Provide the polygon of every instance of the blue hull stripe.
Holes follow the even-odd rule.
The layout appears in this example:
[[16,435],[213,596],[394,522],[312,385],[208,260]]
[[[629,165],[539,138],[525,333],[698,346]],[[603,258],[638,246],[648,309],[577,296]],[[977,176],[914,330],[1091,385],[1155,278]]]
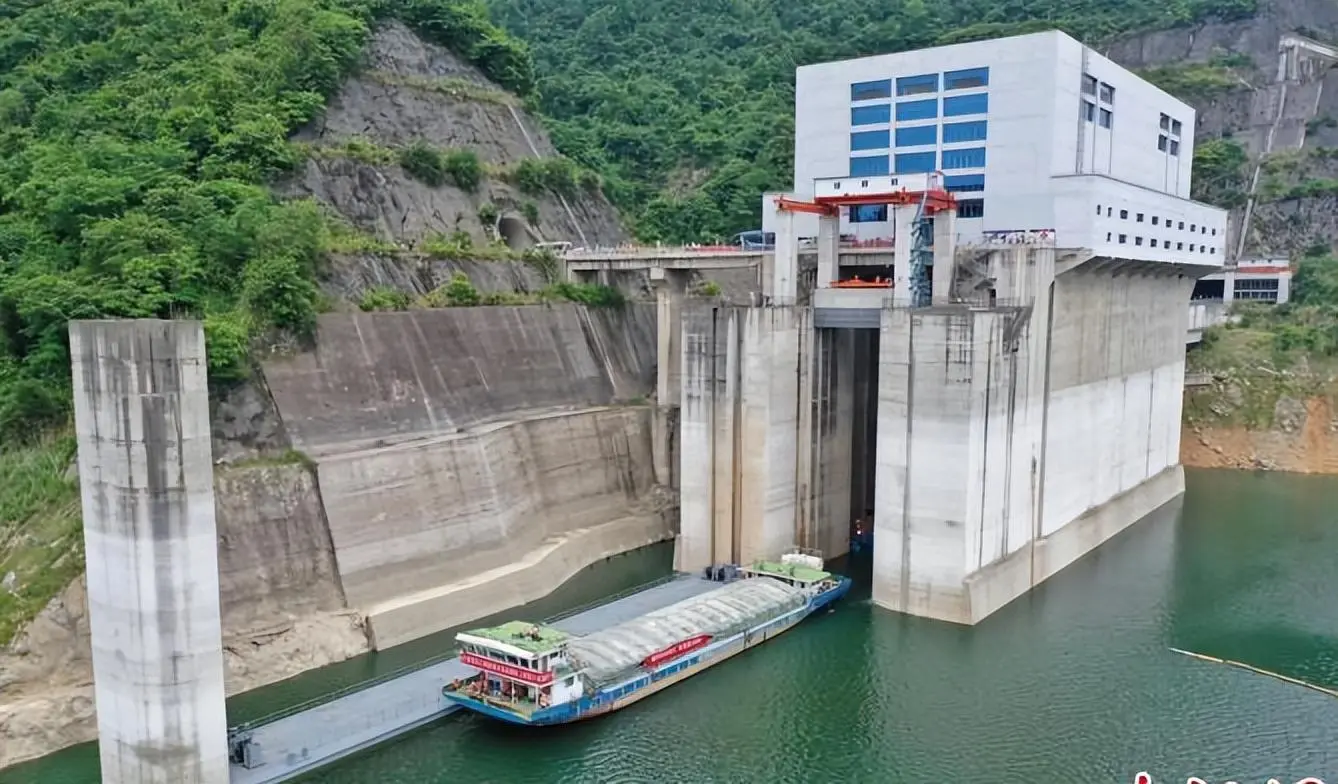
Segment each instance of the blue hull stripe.
[[448,698],[462,707],[505,722],[522,725],[547,725],[567,723],[601,715],[617,710],[684,679],[791,628],[815,612],[828,606],[849,592],[851,579],[843,576],[836,587],[815,596],[806,604],[746,631],[718,641],[662,665],[653,671],[602,689],[592,696],[585,696],[574,702],[538,710],[526,717],[463,694],[446,693]]

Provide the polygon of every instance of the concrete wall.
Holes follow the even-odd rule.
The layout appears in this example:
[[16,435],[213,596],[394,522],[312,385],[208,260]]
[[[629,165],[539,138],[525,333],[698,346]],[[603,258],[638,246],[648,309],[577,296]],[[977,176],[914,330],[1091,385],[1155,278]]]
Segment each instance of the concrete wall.
[[672,500],[663,499],[655,482],[653,409],[646,405],[609,406],[649,398],[655,385],[656,322],[651,305],[611,310],[566,305],[453,309],[321,317],[315,350],[266,363],[266,376],[294,445],[314,457],[340,581],[349,604],[366,615],[377,648],[397,643],[509,607],[500,597],[539,598],[589,562],[672,536]]
[[451,434],[474,425],[529,412],[608,404],[617,398],[647,394],[653,386],[655,355],[655,313],[651,306],[631,306],[624,311],[610,312],[563,305],[443,309],[379,314],[327,314],[320,318],[315,351],[265,362],[264,372],[294,443],[312,455],[410,437]]
[[1045,351],[1044,328],[1036,329],[1036,313],[1023,309],[970,310],[964,307],[885,311],[880,337],[874,592],[876,602],[904,612],[967,623],[975,621],[966,586],[967,576],[1017,550],[1030,539],[1037,490],[1035,469],[1040,452],[1040,416],[1044,395],[1044,374],[1033,372],[1032,354]]
[[856,514],[852,512],[853,454],[856,402],[855,366],[857,362],[871,362],[877,359],[868,353],[857,355],[855,330],[816,330],[813,408],[812,492],[804,494],[801,486],[801,498],[817,498],[817,504],[805,503],[801,508],[799,545],[819,549],[828,560],[845,555],[849,549],[851,521]]
[[681,518],[677,568],[692,571],[715,562],[748,562],[761,557],[775,557],[794,545],[801,480],[806,494],[811,481],[811,459],[798,464],[800,451],[812,450],[812,330],[810,310],[795,307],[751,308],[690,306],[685,306],[683,324],[683,371],[681,376],[680,451]]
[[902,611],[962,623],[977,622],[1176,495],[1184,487],[1177,457],[1188,297],[1194,281],[1169,265],[1091,260],[1056,271],[1053,250],[1025,248],[996,253],[987,261],[1001,300],[1019,304],[989,308],[957,306],[885,311],[880,336],[874,602]]
[[504,565],[550,538],[624,517],[639,500],[648,499],[653,483],[649,408],[639,407],[554,414],[483,426],[465,433],[390,447],[331,455],[321,459],[319,472],[344,588],[352,605],[368,608],[401,595],[429,589]]
[[276,619],[343,610],[345,604],[318,485],[313,470],[304,465],[263,464],[236,468],[222,467],[214,474],[218,531],[220,599],[225,629],[243,631],[274,623]]
[[1119,276],[1090,263],[1056,277],[1046,464],[1043,534],[1049,535],[1080,515],[1177,464],[1188,311],[1185,306],[1194,280],[1147,266]]

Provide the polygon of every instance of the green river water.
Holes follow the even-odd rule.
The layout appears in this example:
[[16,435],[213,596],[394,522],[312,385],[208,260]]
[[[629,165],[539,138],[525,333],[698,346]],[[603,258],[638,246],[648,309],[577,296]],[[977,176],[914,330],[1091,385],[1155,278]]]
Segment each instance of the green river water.
[[[303,779],[338,784],[371,782],[507,784],[562,782],[926,782],[959,779],[1004,784],[1130,783],[1138,770],[1148,770],[1161,782],[1183,782],[1191,773],[1217,783],[1262,784],[1272,775],[1289,784],[1308,774],[1338,781],[1338,699],[1254,674],[1172,653],[1171,646],[1239,661],[1338,688],[1338,478],[1191,471],[1185,500],[1162,510],[973,629],[898,616],[868,602],[867,562],[845,565],[862,582],[836,611],[810,620],[780,638],[609,717],[564,727],[530,730],[458,715]],[[440,638],[329,668],[230,701],[232,721],[248,718],[430,655],[448,642]],[[586,574],[528,614],[539,618],[653,577],[668,568],[667,548],[613,560]],[[0,774],[2,784],[71,784],[96,780],[96,752],[87,745]]]

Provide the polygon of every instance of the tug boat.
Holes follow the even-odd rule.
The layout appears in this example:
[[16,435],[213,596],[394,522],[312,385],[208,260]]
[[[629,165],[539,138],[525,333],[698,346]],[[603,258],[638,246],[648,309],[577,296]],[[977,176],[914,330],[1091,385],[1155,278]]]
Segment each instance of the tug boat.
[[826,571],[820,553],[797,549],[774,561],[759,561],[747,567],[708,568],[708,575],[725,581],[721,587],[592,634],[575,637],[551,626],[520,621],[459,633],[460,661],[478,673],[445,685],[442,695],[461,707],[509,723],[525,725],[564,724],[616,711],[772,638],[847,594],[852,580]]

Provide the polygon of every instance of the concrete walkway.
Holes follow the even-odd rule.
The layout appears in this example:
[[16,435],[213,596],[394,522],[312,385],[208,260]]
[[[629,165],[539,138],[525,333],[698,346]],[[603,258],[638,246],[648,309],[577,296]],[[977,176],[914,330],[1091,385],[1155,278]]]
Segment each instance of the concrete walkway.
[[[287,780],[418,728],[457,709],[440,695],[443,684],[475,672],[452,658],[377,684],[250,730],[252,768],[233,763],[230,778],[232,784],[265,784]],[[671,581],[559,620],[551,625],[572,634],[583,635],[624,622],[721,586],[694,575],[683,575]]]

